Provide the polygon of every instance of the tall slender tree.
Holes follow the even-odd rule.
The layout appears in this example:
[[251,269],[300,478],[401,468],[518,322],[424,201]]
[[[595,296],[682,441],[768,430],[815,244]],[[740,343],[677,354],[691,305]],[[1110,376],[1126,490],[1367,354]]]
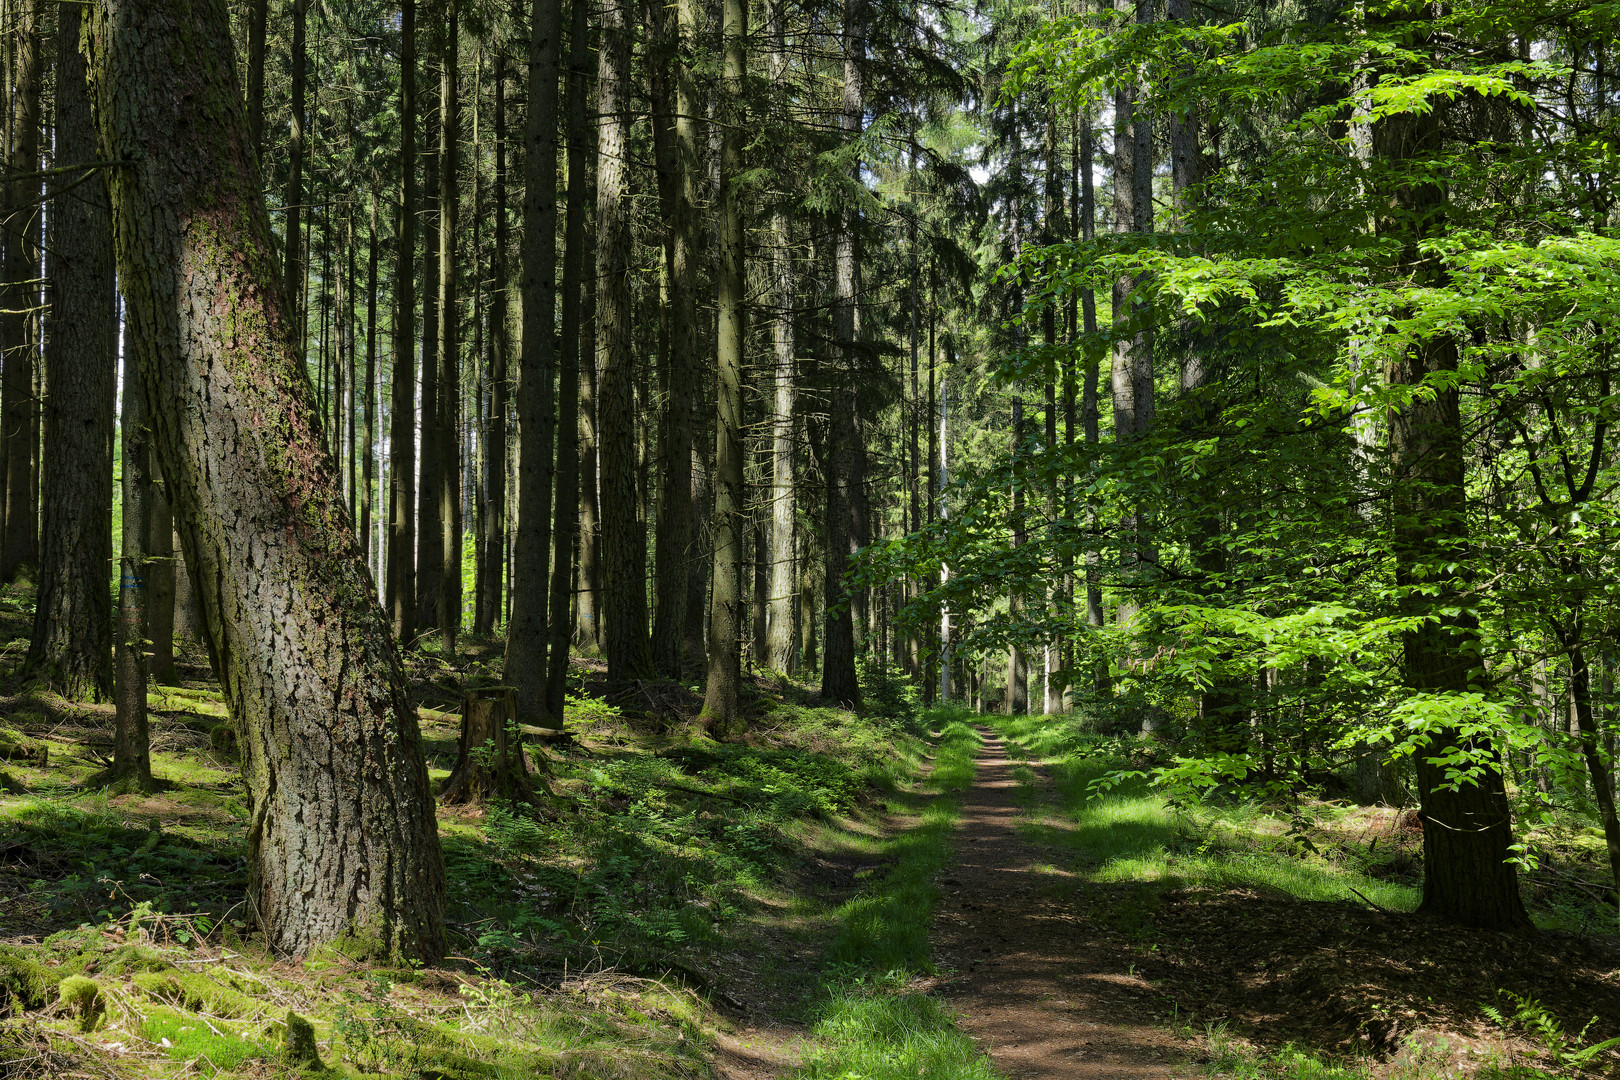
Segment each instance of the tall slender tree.
[[587,239],[586,228],[588,186],[586,181],[589,131],[588,99],[590,74],[589,0],[570,0],[567,120],[567,202],[565,215],[560,354],[556,501],[550,605],[549,669],[547,675],[547,708],[551,716],[563,717],[570,641],[573,631],[575,549],[580,530],[581,486],[579,441],[575,436],[580,419],[580,359],[592,344],[585,335],[584,278]]
[[551,537],[556,424],[554,390],[556,339],[556,139],[562,21],[560,0],[533,0],[530,11],[529,102],[525,140],[525,169],[522,304],[523,327],[517,397],[519,437],[518,508],[513,550],[512,618],[507,631],[506,678],[517,689],[519,713],[535,722],[543,717],[560,727],[561,718],[547,713],[547,560]]
[[[51,285],[51,328],[45,352],[44,443],[54,450],[42,459],[41,563],[34,624],[25,668],[48,688],[70,699],[110,700],[113,694],[112,611],[105,578],[112,561],[113,435],[115,411],[116,305],[110,212],[104,176],[97,172],[58,183],[76,183],[70,198],[59,192],[52,202]],[[79,39],[82,20],[80,8],[69,4],[59,11],[57,32],[56,157],[59,167],[92,165],[97,159],[95,130]]]
[[743,571],[745,516],[744,466],[745,462],[743,353],[745,348],[744,235],[739,187],[742,176],[742,99],[746,66],[747,0],[723,0],[723,88],[727,114],[723,126],[717,240],[718,268],[716,484],[713,516],[714,562],[706,690],[703,714],[708,729],[720,736],[733,735],[742,723],[738,699],[744,619]]
[[[854,384],[857,342],[855,209],[847,207],[838,216],[834,243],[833,336],[837,346],[836,371],[828,392],[829,417],[825,466],[827,499],[824,592],[825,598],[821,695],[829,700],[852,706],[859,704],[860,694],[855,665],[854,621],[851,611],[852,598],[846,595],[846,579],[859,497],[858,401]],[[863,75],[865,59],[864,0],[846,0],[841,38],[843,69],[841,126],[846,138],[857,139],[863,129],[865,102]],[[859,163],[851,168],[851,183],[859,183]]]
[[436,350],[438,367],[438,416],[434,419],[439,431],[439,513],[441,557],[437,618],[445,653],[454,656],[462,614],[461,554],[462,550],[459,321],[457,249],[459,241],[459,193],[460,119],[459,58],[460,45],[458,0],[445,0],[441,64],[439,166],[439,333]]
[[6,298],[0,313],[0,421],[5,470],[4,530],[0,545],[0,580],[11,581],[22,567],[35,564],[37,511],[33,474],[36,441],[34,414],[37,337],[33,331],[39,291],[41,219],[39,198],[40,134],[44,71],[42,49],[44,0],[22,0],[11,8],[8,38],[12,51],[10,175],[4,221]]
[[608,0],[602,8],[598,72],[597,261],[597,365],[599,404],[601,518],[604,579],[601,600],[605,624],[603,638],[610,681],[646,676],[651,670],[642,524],[638,514],[635,385],[630,277],[632,207],[629,190],[628,136],[632,116],[630,74],[631,33],[623,6]]
[[494,64],[494,173],[493,180],[494,244],[491,262],[492,282],[488,314],[490,343],[489,380],[489,413],[485,436],[487,449],[484,456],[485,528],[479,553],[484,584],[475,621],[475,633],[492,634],[500,617],[504,587],[504,555],[507,531],[506,453],[510,339],[507,333],[510,229],[507,207],[507,164],[506,57],[504,49],[496,48]]
[[390,406],[390,477],[387,593],[393,634],[403,647],[415,640],[417,596],[415,563],[416,439],[415,263],[417,203],[416,172],[416,99],[415,0],[401,0],[400,41],[400,198],[396,231],[397,239],[393,327],[394,350]]

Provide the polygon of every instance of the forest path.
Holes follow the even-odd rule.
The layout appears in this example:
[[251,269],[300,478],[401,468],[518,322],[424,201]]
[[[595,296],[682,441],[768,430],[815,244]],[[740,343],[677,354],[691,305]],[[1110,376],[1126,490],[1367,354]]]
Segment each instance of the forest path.
[[[981,727],[984,742],[973,787],[965,793],[957,829],[955,858],[942,877],[942,897],[935,910],[932,936],[941,977],[933,987],[956,1012],[959,1026],[975,1039],[1008,1078],[1098,1078],[1164,1080],[1193,1073],[1194,1067],[1182,1064],[1187,1048],[1152,1016],[1156,1001],[1151,986],[1132,970],[1133,951],[1115,935],[1089,923],[1076,899],[1086,885],[1064,869],[1073,854],[1025,840],[1018,827],[1027,809],[1047,828],[1073,828],[1049,802],[1050,788],[1037,763],[1014,762],[999,736]],[[1020,798],[1019,764],[1035,768],[1035,806]]]

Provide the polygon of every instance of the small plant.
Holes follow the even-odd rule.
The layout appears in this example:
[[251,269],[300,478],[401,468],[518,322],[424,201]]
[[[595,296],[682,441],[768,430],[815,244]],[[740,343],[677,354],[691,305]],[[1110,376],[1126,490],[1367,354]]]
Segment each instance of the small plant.
[[1519,1029],[1542,1049],[1531,1052],[1543,1059],[1551,1070],[1511,1059],[1506,1070],[1498,1070],[1499,1075],[1516,1080],[1549,1080],[1561,1073],[1568,1075],[1586,1073],[1602,1053],[1620,1045],[1620,1036],[1592,1044],[1586,1044],[1587,1034],[1597,1021],[1595,1016],[1575,1035],[1567,1034],[1561,1021],[1535,998],[1500,989],[1498,994],[1514,1003],[1511,1018],[1497,1007],[1487,1004],[1481,1007],[1486,1016],[1505,1030]]

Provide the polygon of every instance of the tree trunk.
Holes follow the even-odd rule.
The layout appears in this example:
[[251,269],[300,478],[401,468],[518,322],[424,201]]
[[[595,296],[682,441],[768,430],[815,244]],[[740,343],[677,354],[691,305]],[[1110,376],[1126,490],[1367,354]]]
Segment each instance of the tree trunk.
[[439,798],[446,804],[485,805],[493,801],[532,804],[537,801],[523,749],[518,719],[515,690],[508,687],[495,687],[466,693],[463,698],[457,761],[450,775],[441,785]]
[[121,453],[122,503],[119,606],[115,661],[115,740],[110,779],[118,786],[146,792],[155,787],[151,771],[147,709],[146,596],[144,576],[147,568],[146,540],[149,532],[148,500],[151,486],[151,441],[141,380],[134,375],[133,352],[126,351],[124,365]]
[[145,574],[148,676],[159,685],[174,686],[179,684],[174,655],[174,635],[176,583],[174,536],[175,528],[167,484],[155,458],[148,467],[152,482],[147,500],[148,533],[144,547],[147,560]]
[[401,0],[400,149],[401,193],[398,219],[393,328],[394,357],[390,406],[390,518],[387,596],[389,601],[392,632],[402,647],[409,647],[416,635],[415,511],[416,475],[415,247],[417,207],[416,176],[416,89],[415,0]]
[[[603,641],[600,613],[602,567],[596,349],[597,278],[592,271],[585,274],[580,346],[578,441],[580,461],[579,535],[576,574],[576,638],[583,648],[600,651]],[[596,157],[593,146],[586,149],[587,182],[581,200],[588,207],[595,205],[594,164]],[[593,253],[596,246],[594,218],[588,218],[582,250]],[[594,271],[595,257],[588,257],[587,266]]]
[[381,568],[370,559],[376,476],[377,342],[378,250],[377,239],[376,201],[374,193],[370,203],[367,253],[366,344],[364,367],[363,433],[360,451],[362,472],[359,505],[359,537],[375,576],[381,578]]
[[[794,434],[797,382],[793,320],[794,289],[791,223],[786,212],[779,210],[772,215],[770,274],[775,312],[772,319],[772,343],[773,353],[771,427],[772,434],[767,649],[762,661],[772,670],[789,673],[798,669],[793,619],[798,577],[795,555],[795,523],[796,491]],[[784,0],[768,3],[769,72],[773,83],[782,84],[787,74],[786,16]]]
[[[420,351],[420,396],[418,425],[420,444],[416,514],[417,633],[423,634],[440,629],[438,616],[441,597],[443,561],[443,534],[440,514],[443,479],[443,432],[439,401],[440,277],[441,214],[440,157],[435,143],[437,114],[442,104],[442,94],[434,90],[435,102],[425,109],[429,125],[423,157],[423,183],[427,205],[422,208],[423,234],[422,257],[422,331]],[[442,48],[444,26],[436,25],[433,40]]]
[[493,179],[494,249],[491,264],[492,286],[489,303],[490,366],[489,371],[489,413],[484,460],[485,534],[480,551],[482,586],[474,633],[491,634],[499,621],[503,595],[504,543],[507,530],[506,513],[507,410],[510,342],[507,332],[509,274],[508,270],[509,222],[508,215],[506,89],[506,60],[504,50],[496,49],[494,65],[494,132],[495,170]]
[[682,632],[685,625],[690,561],[698,558],[696,512],[692,498],[692,455],[694,416],[702,380],[697,350],[698,182],[704,171],[702,157],[701,106],[696,87],[697,28],[701,14],[698,0],[680,0],[676,5],[677,49],[674,63],[673,179],[669,221],[669,362],[665,380],[667,394],[660,420],[657,519],[655,533],[655,613],[653,633],[653,663],[659,674],[676,679],[682,674]]
[[[1431,386],[1432,394],[1415,394],[1407,405],[1390,410],[1389,435],[1395,486],[1391,504],[1395,577],[1403,615],[1428,615],[1427,622],[1406,633],[1402,642],[1407,685],[1417,692],[1458,695],[1468,691],[1479,654],[1479,631],[1468,584],[1452,567],[1465,561],[1467,534],[1464,446],[1456,380],[1457,345],[1450,337],[1437,336],[1416,344],[1389,365],[1390,385]],[[1509,848],[1513,841],[1512,822],[1496,748],[1465,739],[1455,728],[1440,728],[1414,756],[1423,825],[1423,911],[1457,924],[1500,929],[1529,926]],[[1421,241],[1444,225],[1445,192],[1424,166],[1443,141],[1443,104],[1422,114],[1398,113],[1373,124],[1373,152],[1397,169],[1413,169],[1418,175],[1389,182],[1381,197],[1378,231],[1402,245],[1396,270],[1419,284],[1435,284],[1444,271],[1418,249]],[[1476,782],[1447,787],[1445,769],[1434,760],[1463,748],[1485,759]]]
[[[292,0],[291,52],[289,59],[291,71],[291,97],[287,148],[288,169],[284,195],[285,217],[284,242],[284,289],[291,305],[289,314],[300,313],[303,308],[306,282],[303,257],[303,221],[304,211],[303,170],[305,150],[306,86],[306,0]],[[302,326],[304,319],[299,317],[297,323]]]
[[[97,173],[52,204],[51,330],[44,359],[46,382],[43,442],[53,450],[42,459],[41,561],[35,617],[25,669],[46,688],[71,700],[110,701],[113,691],[111,606],[106,573],[112,562],[112,454],[115,412],[116,304],[110,211],[104,177]],[[59,166],[94,162],[97,154],[83,55],[78,51],[81,8],[66,4],[58,11],[56,159]]]
[[[1011,428],[1011,457],[1014,464],[1011,497],[1012,548],[1022,547],[1027,539],[1023,517],[1025,498],[1018,466],[1024,434],[1023,400],[1015,398],[1012,403]],[[1015,638],[1008,651],[1006,690],[1003,706],[1007,716],[1022,715],[1029,710],[1027,661],[1020,643]],[[1023,612],[1024,597],[1021,589],[1015,585],[1009,593],[1009,614],[1014,635],[1020,633],[1019,622]]]
[[445,656],[454,659],[462,612],[462,532],[458,276],[456,255],[459,238],[459,205],[458,169],[460,132],[458,0],[447,0],[442,14],[446,20],[441,60],[439,171],[439,332],[437,344],[438,372],[439,485],[440,567],[437,618]]
[[530,13],[531,32],[528,124],[526,129],[522,303],[523,328],[517,398],[519,437],[518,508],[513,555],[513,615],[507,631],[506,676],[516,689],[519,714],[526,722],[561,724],[561,717],[548,717],[546,692],[548,632],[547,621],[547,567],[552,525],[552,486],[555,464],[555,400],[553,394],[556,322],[556,139],[561,21],[561,0],[533,0]]
[[102,0],[93,7],[88,48],[104,158],[128,163],[109,172],[120,284],[128,303],[126,330],[188,556],[198,581],[226,699],[237,726],[253,813],[248,834],[249,902],[270,949],[300,953],[330,942],[352,956],[437,958],[444,950],[445,879],[420,737],[400,655],[371,589],[330,456],[322,450],[317,405],[293,342],[288,303],[273,258],[272,232],[233,70],[228,11],[224,1]]
[[[932,255],[929,264],[929,281],[928,380],[926,417],[928,426],[927,461],[926,527],[931,528],[937,517],[939,506],[939,429],[935,422],[938,393],[936,365],[938,308],[937,299],[937,274]],[[942,603],[940,635],[935,648],[927,650],[923,676],[922,701],[925,707],[934,705],[940,692],[948,681],[947,666],[941,663],[948,639],[948,616]],[[919,590],[927,589],[930,583],[925,579],[919,582]]]
[[246,99],[250,146],[262,165],[264,156],[263,121],[264,83],[266,60],[266,46],[269,0],[248,0],[248,50],[246,78]]
[[1620,893],[1620,815],[1617,815],[1613,775],[1599,743],[1600,733],[1592,703],[1591,674],[1586,651],[1582,641],[1584,626],[1578,617],[1569,633],[1560,635],[1571,666],[1570,692],[1582,754],[1588,766],[1615,889]]
[[717,240],[717,391],[716,478],[713,517],[714,561],[704,723],[718,738],[735,737],[744,725],[738,698],[741,675],[741,652],[745,602],[742,585],[745,518],[744,465],[745,461],[743,361],[746,344],[744,304],[744,236],[738,184],[742,171],[743,94],[746,63],[746,0],[723,0],[723,88],[727,117],[723,128]]
[[651,672],[645,579],[643,524],[638,515],[635,386],[630,278],[632,204],[628,184],[627,140],[632,114],[630,71],[631,34],[622,5],[608,3],[603,6],[598,76],[597,311],[602,536],[604,643],[610,682],[644,677]]
[[[821,697],[852,708],[859,706],[860,694],[855,664],[853,598],[846,596],[845,574],[850,559],[852,522],[859,500],[858,399],[855,391],[857,326],[854,209],[844,208],[836,220],[833,316],[837,356],[830,394],[825,472],[827,493],[826,547],[824,585],[825,600]],[[861,0],[846,0],[841,38],[844,74],[841,125],[847,140],[860,138],[865,106],[863,75],[865,47]],[[858,162],[851,167],[852,181],[860,183]]]
[[[38,176],[7,184],[7,225],[5,229],[5,280],[10,286],[0,318],[0,419],[4,432],[5,495],[3,545],[0,549],[0,581],[12,581],[23,567],[32,567],[36,561],[37,500],[33,488],[33,469],[37,440],[34,425],[35,344],[30,335],[31,317],[38,293],[41,222]],[[44,24],[43,0],[21,0],[12,10],[13,23],[7,36],[13,43],[13,105],[10,168],[13,175],[37,174],[40,167],[40,129],[43,70],[41,40]]]
[[565,246],[563,265],[556,499],[550,605],[550,648],[547,681],[547,712],[560,723],[565,711],[570,639],[572,635],[573,574],[581,505],[580,442],[573,435],[580,423],[580,358],[591,344],[582,332],[586,323],[582,304],[586,249],[588,104],[590,48],[588,0],[571,0],[567,129],[567,201],[564,226]]

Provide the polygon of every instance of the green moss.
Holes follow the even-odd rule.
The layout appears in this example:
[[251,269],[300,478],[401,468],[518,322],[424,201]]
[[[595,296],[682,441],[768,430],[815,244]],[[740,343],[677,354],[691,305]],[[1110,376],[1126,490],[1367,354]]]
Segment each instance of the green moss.
[[195,1061],[204,1057],[218,1073],[234,1070],[250,1059],[269,1060],[276,1056],[275,1051],[263,1043],[225,1031],[217,1033],[196,1017],[160,1007],[151,1011],[141,1023],[141,1033],[144,1038],[160,1046],[170,1058],[179,1061]]
[[282,1061],[285,1065],[301,1070],[323,1070],[324,1066],[320,1060],[314,1026],[309,1021],[289,1010],[285,1019]]
[[59,1002],[68,1013],[79,1019],[81,1031],[91,1031],[104,1009],[104,1003],[100,988],[95,981],[85,976],[75,975],[63,979],[58,987]]
[[9,1013],[42,1008],[50,1002],[63,975],[12,948],[0,948],[0,997],[4,998]]
[[205,974],[192,972],[169,971],[136,973],[131,979],[132,983],[150,998],[186,1011],[233,1019],[252,1016],[262,1011],[260,1004],[236,989],[220,984]]
[[99,964],[99,970],[110,975],[120,975],[143,971],[162,971],[172,968],[172,964],[154,951],[137,944],[128,944],[115,949]]

